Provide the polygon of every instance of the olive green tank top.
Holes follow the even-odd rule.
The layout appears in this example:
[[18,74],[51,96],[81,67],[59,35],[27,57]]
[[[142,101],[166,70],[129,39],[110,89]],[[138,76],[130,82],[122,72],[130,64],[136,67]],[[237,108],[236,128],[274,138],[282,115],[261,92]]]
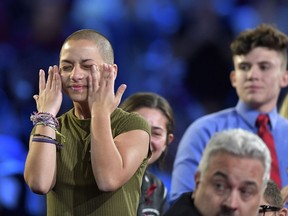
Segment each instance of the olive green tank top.
[[[59,118],[60,127],[59,131],[67,138],[63,148],[57,148],[57,170],[56,183],[53,189],[47,195],[47,212],[48,216],[86,216],[90,215],[105,216],[135,216],[139,201],[142,179],[151,152],[149,151],[146,158],[136,172],[128,182],[116,191],[112,192],[103,192],[98,189],[92,170],[90,154],[90,119],[82,120],[76,118],[74,114],[74,109],[72,109]],[[128,113],[118,108],[111,114],[111,125],[113,137],[128,131],[138,129],[144,130],[150,134],[150,130],[149,126],[145,120],[137,114],[133,113]]]

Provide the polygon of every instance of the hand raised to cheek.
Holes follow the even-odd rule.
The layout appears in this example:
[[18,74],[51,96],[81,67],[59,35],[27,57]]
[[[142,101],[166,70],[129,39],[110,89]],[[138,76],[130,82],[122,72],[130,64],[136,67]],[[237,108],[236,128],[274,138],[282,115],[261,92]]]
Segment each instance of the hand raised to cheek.
[[115,96],[114,91],[115,80],[117,73],[117,69],[116,65],[102,64],[104,65],[91,65],[91,73],[88,78],[88,99],[89,107],[91,111],[91,116],[95,112],[108,112],[110,115],[120,103],[123,94],[126,88],[125,84],[120,85]]
[[50,66],[48,70],[48,76],[47,81],[46,83],[45,75],[45,71],[41,69],[40,68],[39,75],[39,94],[33,96],[36,102],[38,112],[48,112],[55,116],[56,116],[60,109],[62,102],[62,85],[61,78],[59,74],[59,70],[58,66],[54,65],[55,66]]

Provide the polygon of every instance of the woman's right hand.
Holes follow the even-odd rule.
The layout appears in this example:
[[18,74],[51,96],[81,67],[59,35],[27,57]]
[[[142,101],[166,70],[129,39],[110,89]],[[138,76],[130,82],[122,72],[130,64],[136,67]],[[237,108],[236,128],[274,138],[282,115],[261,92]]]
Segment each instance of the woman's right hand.
[[63,97],[62,94],[62,84],[58,66],[54,65],[55,66],[50,66],[48,70],[48,76],[47,81],[46,83],[45,75],[45,71],[41,69],[40,68],[39,75],[39,94],[33,96],[36,102],[38,112],[47,112],[51,114],[56,117],[60,109],[62,102]]

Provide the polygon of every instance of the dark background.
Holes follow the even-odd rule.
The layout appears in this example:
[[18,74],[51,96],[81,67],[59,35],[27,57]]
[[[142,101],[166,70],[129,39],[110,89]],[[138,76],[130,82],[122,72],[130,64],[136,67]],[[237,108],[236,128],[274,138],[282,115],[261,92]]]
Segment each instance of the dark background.
[[[170,184],[170,176],[174,158],[179,140],[189,124],[202,115],[235,105],[237,98],[229,80],[229,74],[232,69],[232,64],[229,46],[232,39],[241,31],[264,22],[273,24],[281,30],[288,34],[288,0],[149,0],[0,0],[0,7],[0,120],[0,215],[25,215],[30,216],[45,215],[45,197],[31,193],[23,181],[23,174],[24,164],[28,148],[28,141],[32,124],[29,119],[32,112],[37,110],[32,96],[38,92],[38,73],[41,68],[45,70],[51,65],[58,64],[59,50],[64,39],[74,31],[83,28],[92,28],[106,35],[112,43],[115,51],[115,60],[119,68],[116,88],[122,83],[129,85],[123,99],[138,91],[153,91],[163,96],[170,102],[175,114],[176,125],[175,134],[175,140],[169,148],[164,168],[154,170],[162,178],[169,190]],[[65,97],[62,108],[61,114],[72,106],[70,101]],[[280,105],[285,92],[283,91],[279,101]]]

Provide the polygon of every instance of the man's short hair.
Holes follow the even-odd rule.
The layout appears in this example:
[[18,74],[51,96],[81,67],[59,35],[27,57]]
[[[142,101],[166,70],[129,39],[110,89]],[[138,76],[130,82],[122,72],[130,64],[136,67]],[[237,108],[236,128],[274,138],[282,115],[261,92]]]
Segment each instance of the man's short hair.
[[267,184],[266,188],[264,192],[264,199],[271,205],[279,208],[283,208],[283,200],[281,194],[281,192],[277,185],[273,180],[269,180]]
[[287,63],[288,41],[288,36],[273,26],[268,24],[262,24],[257,27],[253,29],[248,29],[240,33],[232,42],[230,46],[231,51],[233,56],[238,55],[245,55],[249,53],[253,49],[257,47],[263,47],[267,48],[271,50],[275,50],[283,55],[283,62],[286,70],[288,68]]
[[207,145],[203,153],[198,169],[201,173],[205,172],[208,166],[210,161],[213,156],[219,153],[225,153],[236,156],[235,157],[256,159],[260,160],[264,167],[263,186],[265,187],[270,177],[271,158],[269,150],[266,145],[260,137],[253,133],[243,129],[238,128],[236,129],[230,129],[215,133],[210,140]]

